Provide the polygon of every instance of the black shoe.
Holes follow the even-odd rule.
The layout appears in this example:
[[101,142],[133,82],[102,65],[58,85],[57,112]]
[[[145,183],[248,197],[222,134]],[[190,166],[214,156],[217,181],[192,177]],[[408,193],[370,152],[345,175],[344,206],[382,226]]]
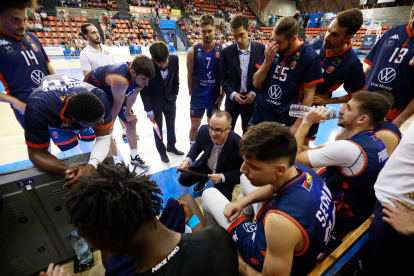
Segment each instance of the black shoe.
[[141,168],[145,170],[147,170],[149,167],[149,165],[145,163],[145,161],[140,158],[139,155],[136,155],[133,159],[131,155],[131,161],[130,163],[135,166],[136,165]]
[[170,148],[168,149],[167,147],[167,152],[174,153],[172,154],[179,155],[184,155],[184,152],[180,151],[174,147],[175,148]]
[[126,134],[122,134],[122,138],[123,140],[127,140],[127,138]]
[[201,181],[197,182],[193,189],[193,192],[196,193],[203,191],[207,182],[209,181],[207,180],[205,181]]
[[161,161],[165,163],[169,163],[169,159],[167,155],[165,154],[160,154]]
[[118,163],[116,163],[115,166],[118,167],[122,167],[122,163],[120,162]]

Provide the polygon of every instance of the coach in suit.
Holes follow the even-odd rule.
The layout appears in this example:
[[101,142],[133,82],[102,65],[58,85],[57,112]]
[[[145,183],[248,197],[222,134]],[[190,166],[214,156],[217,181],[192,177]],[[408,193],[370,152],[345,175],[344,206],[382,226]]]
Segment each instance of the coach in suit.
[[[151,45],[149,49],[155,68],[156,76],[149,81],[148,86],[144,87],[141,92],[141,96],[147,116],[152,122],[156,122],[159,127],[159,130],[161,134],[161,140],[154,129],[154,137],[157,149],[163,162],[168,163],[169,159],[166,153],[167,151],[178,155],[185,155],[182,151],[177,150],[175,146],[176,140],[175,132],[176,100],[179,90],[179,65],[178,56],[169,56],[168,46],[163,41],[157,41]],[[164,114],[167,130],[167,147],[165,147],[162,137],[162,125],[163,121],[162,114]]]
[[[210,120],[210,125],[204,125],[200,127],[194,144],[191,148],[185,159],[177,168],[177,173],[182,169],[186,169],[203,174],[208,175],[208,178],[196,175],[183,171],[179,178],[179,183],[183,186],[188,187],[197,184],[192,191],[199,192],[203,190],[208,180],[211,180],[217,189],[231,201],[232,197],[232,193],[235,185],[239,183],[239,178],[241,174],[240,169],[244,161],[239,152],[239,144],[241,137],[233,131],[231,131],[231,115],[227,112],[223,110],[219,110],[215,112]],[[202,151],[203,153],[199,159],[193,163]]]
[[221,65],[220,80],[221,85],[226,94],[225,110],[229,112],[233,118],[231,123],[233,130],[240,114],[241,116],[243,133],[247,132],[247,126],[253,112],[255,104],[254,98],[258,89],[253,86],[253,76],[259,69],[255,66],[265,50],[265,45],[248,40],[248,17],[244,15],[240,14],[233,17],[230,23],[231,29],[236,42],[230,46],[223,49],[221,55],[220,61]]

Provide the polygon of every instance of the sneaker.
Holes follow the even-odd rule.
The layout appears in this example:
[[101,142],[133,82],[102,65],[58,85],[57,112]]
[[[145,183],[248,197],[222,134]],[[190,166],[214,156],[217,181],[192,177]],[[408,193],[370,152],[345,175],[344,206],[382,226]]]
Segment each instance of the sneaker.
[[123,140],[127,140],[127,138],[126,134],[122,134],[122,138]]
[[118,163],[116,163],[115,166],[117,167],[121,167],[122,165],[122,163],[120,162]]
[[144,169],[148,169],[149,167],[149,165],[145,163],[145,161],[141,159],[139,155],[136,155],[133,159],[131,155],[131,161],[130,163],[135,166],[136,165],[141,168]]
[[174,153],[172,154],[179,155],[184,155],[184,152],[180,151],[174,147],[175,148],[170,148],[168,149],[167,147],[167,152]]
[[204,181],[201,181],[197,182],[193,189],[193,192],[196,193],[203,191],[207,182],[208,182],[208,179]]
[[169,159],[167,155],[165,154],[160,154],[161,161],[165,163],[169,163]]

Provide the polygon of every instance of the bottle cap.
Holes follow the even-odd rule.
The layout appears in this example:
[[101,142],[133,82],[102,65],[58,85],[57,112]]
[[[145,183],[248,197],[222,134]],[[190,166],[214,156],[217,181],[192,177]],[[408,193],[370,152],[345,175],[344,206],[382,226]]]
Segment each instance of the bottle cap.
[[77,230],[73,230],[71,233],[72,236],[76,236],[77,234]]

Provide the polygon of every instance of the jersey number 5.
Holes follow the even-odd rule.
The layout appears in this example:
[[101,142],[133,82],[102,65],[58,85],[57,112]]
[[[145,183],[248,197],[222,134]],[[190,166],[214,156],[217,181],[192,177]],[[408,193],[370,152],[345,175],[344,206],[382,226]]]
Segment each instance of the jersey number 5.
[[[394,63],[399,64],[401,63],[407,53],[408,53],[408,49],[406,48],[402,48],[401,50],[395,59]],[[397,47],[394,52],[390,59],[389,58],[389,62],[392,62],[399,49],[398,47]]]
[[287,77],[287,72],[286,74],[285,70],[287,71],[290,69],[287,67],[283,67],[280,73],[280,66],[279,64],[276,68],[275,73],[273,77],[274,79],[278,79],[280,81],[285,81]]

